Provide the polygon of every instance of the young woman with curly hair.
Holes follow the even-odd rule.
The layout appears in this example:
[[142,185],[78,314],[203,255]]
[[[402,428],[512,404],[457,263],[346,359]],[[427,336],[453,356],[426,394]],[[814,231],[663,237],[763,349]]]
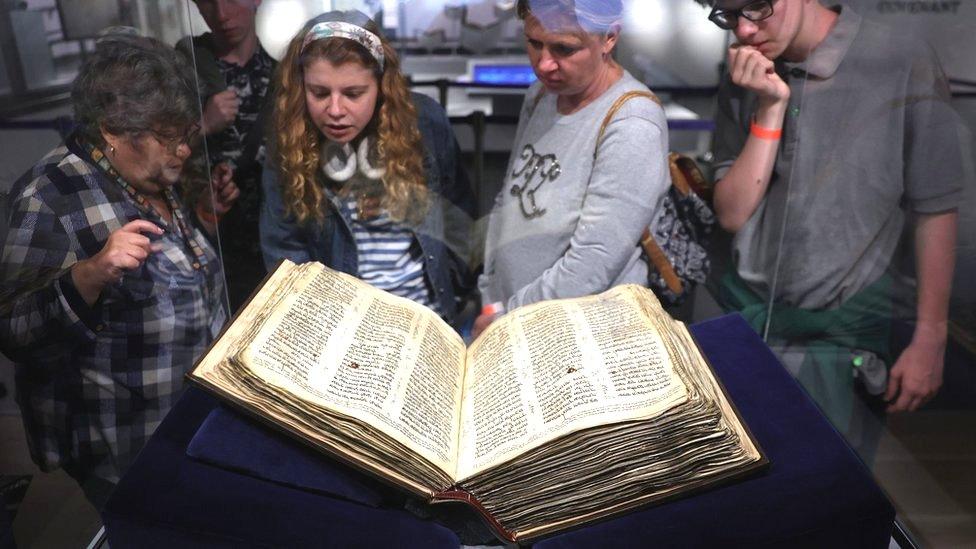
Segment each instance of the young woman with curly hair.
[[373,21],[358,11],[333,11],[310,20],[292,40],[277,70],[272,131],[272,150],[263,177],[264,202],[260,222],[262,250],[269,270],[282,257],[299,263],[313,260],[361,278],[372,285],[432,307],[448,321],[453,321],[462,298],[471,287],[466,260],[468,229],[474,213],[474,195],[459,161],[458,147],[444,110],[430,98],[409,92],[396,54]]

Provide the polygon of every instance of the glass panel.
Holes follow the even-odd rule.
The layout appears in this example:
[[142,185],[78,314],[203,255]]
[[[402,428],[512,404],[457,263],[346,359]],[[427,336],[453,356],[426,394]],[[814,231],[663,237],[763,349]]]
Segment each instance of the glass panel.
[[258,10],[256,18],[257,32],[263,48],[274,58],[279,59],[283,56],[287,44],[304,23],[316,15],[329,11],[334,3],[330,0],[271,0],[263,3]]
[[[848,7],[831,27],[822,11],[821,28],[835,29],[811,52],[793,52],[795,62],[780,63],[778,72],[792,89],[773,176],[762,202],[732,241],[739,277],[734,285],[725,280],[724,292],[737,292],[776,353],[865,462],[897,508],[899,520],[922,546],[954,546],[976,537],[976,509],[971,471],[975,459],[972,433],[976,431],[976,368],[973,278],[976,195],[971,134],[976,122],[971,95],[974,65],[962,52],[974,41],[967,25],[976,11],[963,4],[919,4],[851,2],[866,19],[862,24]],[[879,21],[900,29],[883,31],[867,21]]]
[[[972,165],[976,146],[972,139],[976,118],[972,96],[976,65],[960,51],[976,44],[966,22],[976,16],[972,5],[943,5],[933,10],[909,11],[893,9],[889,3],[855,3],[869,18],[895,27],[897,34],[922,39],[932,45],[944,74],[936,74],[934,85],[923,69],[909,77],[928,87],[908,92],[906,111],[915,114],[907,133],[914,142],[906,148],[906,194],[918,196],[908,216],[901,244],[888,270],[899,289],[903,276],[907,281],[906,304],[892,299],[890,360],[885,397],[889,408],[913,408],[912,393],[929,387],[937,393],[923,396],[917,411],[869,415],[864,428],[866,441],[873,433],[879,437],[873,457],[868,444],[860,453],[891,498],[907,531],[923,546],[954,546],[976,539],[976,501],[970,468],[975,464],[973,438],[959,435],[976,432],[976,344],[976,294],[970,281],[976,272],[976,218],[976,174]],[[879,401],[863,395],[860,401],[870,408]],[[936,194],[951,191],[953,196],[940,201]],[[917,379],[927,373],[933,381]]]
[[1,56],[0,59],[0,95],[9,94],[11,90],[9,77],[5,61]]
[[[934,46],[953,94],[948,106],[928,87],[908,92],[896,85],[878,86],[909,56],[886,57],[899,46],[886,42],[849,75],[859,83],[839,90],[828,81],[782,70],[794,91],[774,186],[779,190],[762,208],[766,230],[757,236],[718,234],[712,240],[714,287],[737,267],[759,292],[749,304],[770,322],[756,325],[779,355],[858,452],[890,496],[910,534],[924,546],[960,546],[976,538],[976,436],[976,286],[969,282],[976,273],[976,195],[971,134],[976,127],[976,64],[972,63],[974,6],[958,2],[849,2],[869,19],[897,26],[900,41],[923,37]],[[413,90],[433,97],[445,106],[460,144],[461,162],[471,177],[479,216],[485,216],[502,184],[526,87],[534,79],[513,2],[486,0],[263,0],[255,12],[249,0],[220,0],[253,20],[262,49],[279,60],[289,40],[307,19],[330,9],[358,9],[377,19],[401,57],[402,72],[411,79]],[[6,196],[21,176],[68,136],[74,120],[67,91],[107,27],[124,26],[169,45],[209,32],[206,0],[28,0],[0,3],[0,219],[11,216]],[[268,143],[248,144],[253,129],[271,121],[260,114],[271,76],[271,64],[249,65],[254,57],[233,61],[186,41],[183,48],[196,76],[195,113],[205,139],[194,141],[189,128],[161,128],[140,134],[146,146],[190,154],[180,174],[179,193],[190,221],[202,231],[215,230],[203,246],[217,250],[226,268],[205,284],[211,301],[206,310],[233,312],[247,297],[265,272],[257,228],[262,170]],[[708,10],[691,1],[630,0],[616,57],[622,65],[663,97],[670,126],[670,148],[710,161],[707,142],[715,115],[714,94],[731,37],[706,20]],[[45,474],[30,458],[11,360],[0,355],[0,438],[11,443],[0,455],[0,533],[11,519],[18,546],[79,546],[91,540],[100,528],[100,517],[75,480],[62,469]],[[941,390],[917,412],[886,413],[884,400],[869,393],[889,388],[890,369],[917,332],[918,272],[943,273],[948,263],[939,253],[954,251],[951,287]],[[940,204],[957,208],[954,245],[945,233],[920,248],[913,242],[919,231],[945,210]],[[701,290],[678,315],[695,322],[720,314],[711,294]],[[919,47],[911,51],[921,64],[902,83],[924,85],[928,54]],[[825,318],[830,337],[797,336]],[[917,197],[903,202],[897,183],[903,176]],[[904,153],[881,165],[869,159],[896,150]],[[924,130],[933,132],[930,140],[906,141]],[[937,283],[931,292],[939,295],[946,285]],[[481,241],[472,243],[477,258]]]
[[[191,266],[201,258],[192,250],[199,247],[219,280],[219,256],[200,231],[194,206],[181,198],[191,188],[191,172],[183,161],[198,145],[191,132],[201,118],[196,77],[190,73],[189,89],[165,85],[179,80],[177,76],[148,86],[145,98],[134,97],[115,116],[92,103],[83,108],[116,129],[85,134],[67,94],[86,61],[99,59],[95,41],[106,39],[110,27],[128,27],[127,33],[156,38],[160,49],[142,58],[147,65],[172,67],[170,45],[191,32],[189,18],[197,9],[190,0],[32,0],[0,3],[0,105],[0,213],[3,250],[0,303],[8,316],[12,301],[22,305],[23,284],[46,281],[40,293],[56,291],[56,273],[42,270],[40,261],[73,263],[68,252],[88,260],[106,246],[106,236],[136,218],[166,229],[161,235],[143,224],[134,231],[151,239],[146,258],[113,283],[84,273],[69,275],[78,293],[72,310],[98,313],[79,322],[99,341],[98,347],[77,342],[61,330],[44,349],[12,343],[9,336],[24,325],[4,324],[4,355],[0,357],[0,437],[5,441],[0,459],[0,539],[12,539],[20,547],[78,547],[97,539],[101,524],[96,508],[169,408],[185,373],[205,342],[177,334],[210,334],[210,314],[223,308],[222,283]],[[58,393],[56,400],[79,399],[66,432],[55,419],[37,420],[28,443],[24,415],[53,407],[42,395],[51,388],[35,374],[45,368],[84,373],[85,393],[81,395],[82,373],[65,380],[70,395]],[[64,190],[49,187],[32,201],[24,192],[30,169],[49,153],[71,167],[58,185],[96,185],[102,192],[62,195],[57,204],[44,201]],[[76,465],[81,457],[93,459],[94,466],[58,468],[51,456],[59,452]],[[91,395],[98,395],[107,410],[136,410],[131,417],[98,412]],[[13,395],[25,398],[31,390],[38,402],[21,409]],[[56,231],[63,218],[92,224]],[[51,472],[44,472],[32,458],[45,452]],[[175,200],[168,200],[157,185],[173,186]],[[126,79],[114,88],[124,90],[144,83]],[[133,193],[108,173],[107,168],[116,169]],[[94,83],[113,76],[109,72],[92,73]],[[97,167],[96,156],[105,153],[108,167]],[[119,370],[122,363],[138,365],[132,373]],[[111,369],[104,357],[112,353],[116,355]],[[85,243],[87,234],[96,234],[97,243]],[[84,178],[74,175],[88,171],[100,175]],[[97,298],[88,310],[80,303]],[[44,202],[40,213],[30,205]],[[119,340],[137,344],[119,347]],[[195,315],[182,313],[197,306]],[[151,348],[154,356],[140,356]]]

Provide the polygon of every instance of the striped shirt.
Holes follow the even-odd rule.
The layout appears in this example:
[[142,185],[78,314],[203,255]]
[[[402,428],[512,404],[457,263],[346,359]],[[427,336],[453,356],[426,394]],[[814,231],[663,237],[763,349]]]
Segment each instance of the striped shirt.
[[424,266],[421,249],[411,229],[404,224],[393,221],[386,210],[382,210],[378,217],[361,220],[358,210],[356,198],[351,197],[340,200],[341,214],[349,223],[356,244],[358,260],[358,275],[362,280],[375,287],[416,302],[428,307],[441,315],[431,294],[424,276]]

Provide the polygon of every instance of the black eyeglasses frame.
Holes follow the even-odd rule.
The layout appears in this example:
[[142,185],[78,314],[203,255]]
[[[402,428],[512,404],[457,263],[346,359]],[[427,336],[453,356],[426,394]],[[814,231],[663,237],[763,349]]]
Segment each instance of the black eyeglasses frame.
[[[767,19],[773,15],[774,11],[774,0],[754,0],[737,9],[722,10],[716,7],[709,14],[708,19],[724,30],[734,30],[738,25],[739,17],[745,17],[748,21],[757,22]],[[758,12],[760,15],[751,15],[746,12]]]

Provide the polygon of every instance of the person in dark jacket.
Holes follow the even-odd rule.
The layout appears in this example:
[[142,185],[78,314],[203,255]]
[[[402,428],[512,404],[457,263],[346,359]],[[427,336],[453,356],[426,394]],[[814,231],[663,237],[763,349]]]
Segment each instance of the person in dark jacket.
[[266,265],[270,270],[282,257],[299,263],[314,260],[360,278],[374,286],[431,307],[449,322],[455,321],[462,300],[473,285],[466,262],[470,222],[474,212],[474,195],[459,161],[458,147],[444,110],[431,99],[409,92],[394,49],[381,36],[376,24],[360,12],[329,12],[311,20],[290,44],[276,74],[271,155],[263,177],[264,203],[261,214],[261,242]]

